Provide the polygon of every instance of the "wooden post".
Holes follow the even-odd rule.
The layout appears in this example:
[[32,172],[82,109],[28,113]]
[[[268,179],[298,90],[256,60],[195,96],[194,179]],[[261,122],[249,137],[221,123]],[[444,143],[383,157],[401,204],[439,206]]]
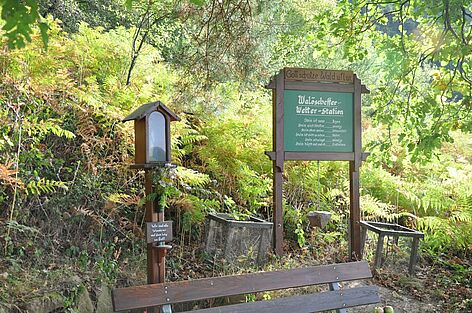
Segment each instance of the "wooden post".
[[[158,247],[154,247],[155,250],[157,250],[158,272],[158,283],[162,283],[165,282],[165,257],[167,253],[167,249],[165,245],[165,242],[160,242]],[[156,206],[158,210],[157,217],[157,221],[160,222],[165,222],[164,207],[162,207],[157,203]],[[160,201],[159,200],[160,195],[158,195],[157,199],[156,197],[156,202]]]
[[362,138],[361,115],[361,98],[362,86],[360,81],[355,74],[354,77],[353,109],[353,116],[354,136],[353,140],[354,156],[354,161],[350,161],[349,165],[350,179],[350,246],[349,248],[350,258],[353,261],[362,259],[361,248],[360,209],[360,178],[359,171],[362,160]]
[[[160,279],[159,274],[158,250],[154,248],[154,244],[148,242],[147,247],[147,283],[150,284],[158,283]],[[158,214],[155,208],[155,202],[147,200],[145,207],[145,218],[146,222],[158,222]],[[153,191],[152,173],[152,169],[145,169],[145,194],[146,196],[150,195]],[[146,313],[155,313],[159,312],[157,307],[151,307],[147,309]]]
[[377,268],[381,266],[381,262],[383,249],[384,239],[385,236],[383,234],[379,234],[378,238],[378,242],[377,244],[375,257],[374,268]]
[[412,241],[411,251],[410,255],[409,270],[409,274],[410,276],[414,275],[415,267],[417,261],[418,255],[419,239],[421,238],[415,237],[414,237]]
[[[165,259],[169,246],[165,245],[165,242],[161,242],[156,245],[156,243],[147,243],[147,280],[148,284],[162,283],[165,282]],[[159,206],[159,194],[155,201],[146,201],[146,222],[164,222],[165,218],[164,212],[164,208]],[[153,192],[152,169],[145,169],[145,194],[147,196]],[[147,313],[156,313],[160,312],[158,307],[147,308]]]
[[274,201],[273,224],[274,222],[273,237],[274,242],[273,244],[275,253],[279,256],[283,255],[283,217],[282,198],[282,194],[283,174],[274,163],[273,168],[273,203]]
[[360,217],[360,205],[359,182],[359,169],[355,168],[354,162],[349,162],[350,186],[350,218],[349,222],[350,236],[350,244],[349,251],[351,260],[357,260],[361,259],[361,240]]
[[[178,116],[163,104],[159,101],[143,104],[122,120],[125,122],[134,120],[135,136],[135,164],[130,168],[140,169],[144,169],[145,173],[145,193],[146,197],[152,194],[154,189],[152,175],[153,168],[159,170],[167,163],[171,161],[170,122],[181,120]],[[170,246],[165,245],[165,241],[156,243],[151,238],[146,245],[147,259],[147,284],[163,283],[165,280],[165,256]],[[146,200],[145,209],[145,219],[146,223],[155,223],[147,226],[155,225],[159,222],[164,222],[164,208],[159,207],[159,200],[155,201]],[[146,313],[156,313],[160,311],[158,307],[148,307]],[[158,140],[151,140],[155,135]],[[152,237],[152,232],[147,234]],[[161,149],[165,154],[160,153]],[[161,141],[165,139],[165,144]]]
[[273,207],[274,209],[273,216],[274,230],[273,228],[274,250],[277,256],[283,255],[283,183],[284,153],[284,81],[284,70],[281,70],[275,78],[276,82],[276,87],[275,92],[273,89],[273,147],[275,151],[275,160],[273,160]]

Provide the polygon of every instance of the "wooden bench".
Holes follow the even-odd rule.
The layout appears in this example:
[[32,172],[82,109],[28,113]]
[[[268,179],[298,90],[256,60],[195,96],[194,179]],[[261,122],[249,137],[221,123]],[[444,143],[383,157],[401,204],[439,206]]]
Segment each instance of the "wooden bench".
[[378,287],[374,286],[367,286],[339,289],[340,282],[371,278],[372,274],[366,262],[353,262],[268,272],[264,272],[248,274],[200,279],[188,281],[169,282],[116,289],[112,290],[113,305],[115,312],[132,309],[159,306],[164,306],[169,313],[171,304],[244,294],[324,284],[330,285],[330,291],[278,298],[273,300],[252,302],[222,306],[196,310],[191,312],[206,313],[240,313],[244,312],[273,313],[308,313],[335,310],[339,312],[345,312],[345,308],[371,304],[379,302]]

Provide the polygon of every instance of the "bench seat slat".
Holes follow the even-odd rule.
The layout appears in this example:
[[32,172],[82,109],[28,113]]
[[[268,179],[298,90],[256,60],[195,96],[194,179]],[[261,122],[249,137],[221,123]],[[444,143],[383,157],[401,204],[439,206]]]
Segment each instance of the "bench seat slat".
[[374,286],[367,286],[335,291],[324,292],[300,296],[291,297],[265,301],[252,302],[225,306],[189,311],[183,313],[274,313],[309,313],[346,308],[362,305],[374,304],[379,302],[378,287]]
[[369,278],[372,277],[367,261],[334,264],[288,270],[220,277],[156,284],[116,289],[113,290],[113,303],[115,311],[154,306],[158,305],[191,301],[227,296],[282,289],[337,282]]

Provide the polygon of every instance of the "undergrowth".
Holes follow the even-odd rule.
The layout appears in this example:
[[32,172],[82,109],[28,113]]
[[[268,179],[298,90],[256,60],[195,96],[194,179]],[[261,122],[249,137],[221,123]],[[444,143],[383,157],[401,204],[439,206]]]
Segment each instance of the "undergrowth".
[[[158,199],[166,209],[166,218],[174,221],[177,247],[169,259],[169,275],[174,279],[194,278],[200,266],[188,264],[198,252],[197,245],[203,238],[205,216],[209,213],[224,212],[242,219],[252,214],[272,221],[272,164],[263,152],[271,149],[271,98],[263,88],[249,87],[233,82],[221,83],[205,90],[186,89],[187,77],[163,61],[157,49],[146,46],[135,66],[132,83],[126,86],[124,77],[129,64],[132,31],[123,28],[107,31],[82,24],[74,36],[63,33],[57,23],[51,22],[49,47],[47,53],[43,49],[39,33],[34,34],[32,43],[22,50],[0,49],[0,220],[0,302],[12,303],[25,301],[41,292],[55,290],[65,276],[75,273],[92,284],[127,284],[125,276],[142,275],[144,264],[144,209],[143,172],[128,169],[133,160],[133,125],[120,123],[121,119],[136,107],[149,101],[160,100],[177,112],[183,120],[172,124],[173,163],[179,166],[176,170],[154,178],[160,188]],[[450,143],[435,151],[436,157],[422,163],[414,162],[405,150],[398,145],[392,146],[392,160],[387,162],[373,151],[361,169],[361,202],[363,219],[398,223],[426,232],[422,250],[428,255],[445,256],[439,266],[452,267],[454,282],[470,283],[470,272],[461,264],[452,265],[448,260],[470,258],[472,251],[472,170],[471,137],[454,131],[455,144]],[[347,223],[349,212],[348,162],[286,162],[284,174],[285,247],[291,256],[274,262],[274,267],[300,266],[308,262],[330,263],[347,260]],[[306,214],[314,209],[332,212],[332,221],[323,232],[312,232]],[[228,273],[235,270],[207,260],[201,273]],[[367,145],[377,135],[387,135],[387,130],[368,126],[364,136]],[[133,268],[140,268],[139,274],[133,274]]]

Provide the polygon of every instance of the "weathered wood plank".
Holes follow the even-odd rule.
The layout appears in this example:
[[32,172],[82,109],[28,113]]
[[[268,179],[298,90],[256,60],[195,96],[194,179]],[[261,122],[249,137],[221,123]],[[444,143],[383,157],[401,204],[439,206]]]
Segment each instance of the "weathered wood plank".
[[295,68],[285,67],[284,70],[285,75],[284,77],[286,81],[307,82],[314,83],[312,82],[337,83],[348,83],[352,84],[354,79],[352,71],[338,70],[324,69],[302,68]]
[[284,160],[283,158],[284,152],[284,91],[285,87],[284,70],[280,70],[276,83],[275,112],[273,113],[275,117],[275,123],[274,127],[275,135],[275,145],[276,159],[273,163],[273,213],[273,238],[274,242],[273,243],[276,255],[280,256],[283,255],[283,223],[283,180]]
[[285,90],[308,90],[317,91],[338,92],[354,92],[354,86],[351,84],[335,84],[321,83],[291,82],[287,81],[285,84]]
[[342,309],[357,306],[371,304],[379,302],[378,287],[374,286],[367,286],[365,287],[352,288],[344,290],[332,291],[293,297],[281,298],[275,300],[254,302],[225,306],[184,312],[185,313],[255,313],[305,313],[320,312],[328,310]]
[[[347,153],[341,152],[296,152],[286,151],[284,155],[284,159],[287,160],[327,160],[350,161],[354,161],[354,152],[348,152]],[[271,160],[275,160],[276,158],[275,152],[267,151],[265,153]],[[362,161],[365,161],[369,154],[370,153],[362,153],[361,156]]]
[[114,309],[117,311],[165,304],[199,300],[218,297],[297,287],[368,278],[372,276],[367,262],[345,263],[271,272],[265,272],[241,275],[200,279],[198,280],[163,283],[117,289],[113,290]]
[[340,161],[347,160],[345,161],[354,160],[354,153],[350,152],[343,153],[341,152],[295,152],[285,151],[285,160],[338,160]]

